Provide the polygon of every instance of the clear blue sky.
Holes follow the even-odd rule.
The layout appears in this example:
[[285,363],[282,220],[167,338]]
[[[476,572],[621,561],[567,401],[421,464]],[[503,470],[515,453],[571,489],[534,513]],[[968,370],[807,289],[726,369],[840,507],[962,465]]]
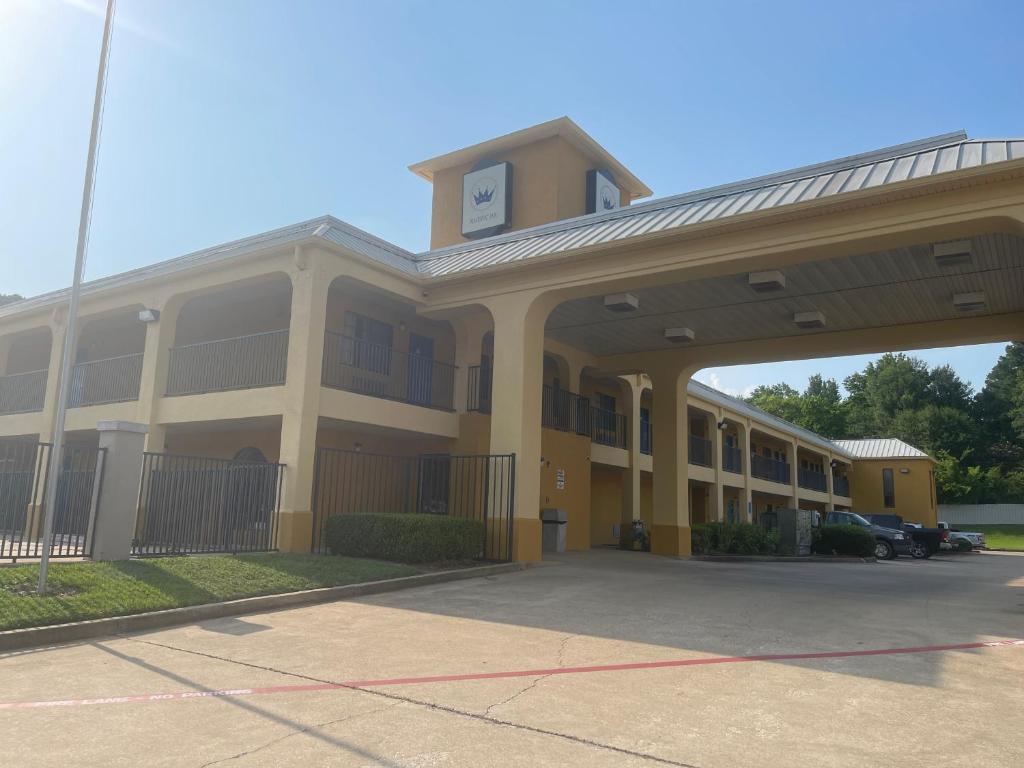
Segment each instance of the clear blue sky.
[[[963,128],[976,137],[1024,136],[1024,66],[1021,55],[1024,4],[1017,2],[747,3],[667,2],[331,2],[263,0],[119,0],[87,275],[99,277],[328,212],[410,249],[422,250],[428,242],[430,186],[406,170],[407,164],[563,114],[571,116],[662,196]],[[0,292],[36,294],[69,284],[101,27],[102,0],[0,0]],[[800,387],[815,370],[840,378],[864,364],[854,360],[717,369],[700,377],[737,392],[757,383],[786,380]],[[949,362],[979,387],[1001,346],[928,353],[929,363]]]

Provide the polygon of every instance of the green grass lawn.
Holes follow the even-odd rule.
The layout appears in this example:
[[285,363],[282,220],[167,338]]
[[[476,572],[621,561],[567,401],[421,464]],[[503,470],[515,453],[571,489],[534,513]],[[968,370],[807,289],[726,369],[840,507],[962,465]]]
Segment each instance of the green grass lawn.
[[984,533],[986,538],[986,547],[993,549],[1000,549],[1024,551],[1024,525],[957,525],[956,527],[966,531],[975,531]]
[[410,566],[367,559],[310,555],[261,553],[233,556],[219,555],[105,562],[55,563],[50,565],[49,594],[43,597],[34,595],[39,565],[31,564],[0,567],[0,630],[11,629],[131,614],[253,596],[364,582],[416,574],[418,570]]

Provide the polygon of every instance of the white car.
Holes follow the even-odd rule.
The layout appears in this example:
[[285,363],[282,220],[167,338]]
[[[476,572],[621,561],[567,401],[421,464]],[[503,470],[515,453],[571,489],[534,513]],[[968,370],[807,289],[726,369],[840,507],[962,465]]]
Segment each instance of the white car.
[[973,549],[984,549],[986,545],[984,533],[978,532],[961,531],[952,529],[948,523],[940,521],[938,524],[938,528],[949,531],[949,536],[948,545],[945,541],[942,546],[949,549],[957,549],[957,540],[964,540],[968,541]]

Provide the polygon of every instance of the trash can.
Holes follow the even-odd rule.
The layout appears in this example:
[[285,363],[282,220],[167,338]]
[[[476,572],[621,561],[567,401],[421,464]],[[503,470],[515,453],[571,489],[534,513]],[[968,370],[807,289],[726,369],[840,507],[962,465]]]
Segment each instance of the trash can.
[[550,508],[544,508],[541,512],[542,528],[543,532],[542,539],[542,547],[544,552],[553,552],[560,553],[565,552],[566,546],[567,513],[564,509]]

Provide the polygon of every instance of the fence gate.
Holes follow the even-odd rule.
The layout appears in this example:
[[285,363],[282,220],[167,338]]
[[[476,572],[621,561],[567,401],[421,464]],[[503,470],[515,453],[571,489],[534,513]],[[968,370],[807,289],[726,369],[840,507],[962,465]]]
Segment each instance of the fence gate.
[[133,554],[139,556],[191,554],[196,553],[270,551],[276,549],[283,464],[232,460],[146,452],[143,456],[143,467],[136,527],[132,547]]
[[515,462],[515,455],[460,455],[434,454],[415,456],[401,456],[325,448],[317,448],[313,500],[314,523],[313,552],[326,551],[325,533],[327,520],[334,515],[358,513],[415,513],[444,515],[479,520],[485,526],[480,556],[489,560],[511,561],[512,550]]
[[[46,496],[49,484],[49,465],[52,446],[48,443],[21,441],[0,441],[0,560],[41,557],[43,550],[43,528]],[[50,557],[87,557],[91,555],[93,525],[102,482],[105,451],[99,448],[64,446],[58,482]]]

